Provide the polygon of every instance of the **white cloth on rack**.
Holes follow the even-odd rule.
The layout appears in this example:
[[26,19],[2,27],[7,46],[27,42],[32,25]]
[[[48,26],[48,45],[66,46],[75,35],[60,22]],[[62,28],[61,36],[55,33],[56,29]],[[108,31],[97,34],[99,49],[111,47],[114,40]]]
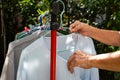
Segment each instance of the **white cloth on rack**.
[[[97,68],[85,69],[80,68],[76,67],[74,73],[72,74],[68,71],[67,66],[67,60],[72,53],[76,50],[81,50],[87,53],[93,54],[97,54],[96,53],[93,42],[91,38],[87,37],[78,34],[74,34],[73,32],[73,34],[61,36],[57,36],[57,48],[56,65],[56,80],[99,80],[99,73]],[[34,42],[26,48],[23,51],[21,55],[20,61],[17,74],[17,80],[49,80],[50,78],[50,37],[47,37],[43,36]]]
[[16,80],[16,76],[19,62],[19,60],[22,50],[33,42],[39,38],[44,34],[47,32],[45,31],[40,32],[42,31],[37,31],[32,34],[28,36],[18,40],[16,40],[12,42],[10,42],[7,53],[3,67],[1,75],[0,80]]

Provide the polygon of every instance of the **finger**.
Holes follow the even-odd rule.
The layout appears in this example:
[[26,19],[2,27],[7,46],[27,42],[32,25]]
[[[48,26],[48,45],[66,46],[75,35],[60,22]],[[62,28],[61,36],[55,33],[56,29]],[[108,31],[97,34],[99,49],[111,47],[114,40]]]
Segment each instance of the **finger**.
[[78,50],[74,53],[77,55],[83,56],[88,55],[88,54],[82,51]]
[[68,60],[67,65],[69,71],[72,72],[73,61],[74,59],[74,55],[71,55]]
[[73,56],[71,55],[68,60],[67,63],[68,70],[70,70],[70,65],[73,58]]
[[74,71],[74,57],[71,62],[69,64],[69,70],[72,74]]
[[71,32],[73,32],[75,27],[74,23],[70,25],[69,30]]
[[77,50],[76,49],[75,54],[77,54],[81,51],[79,50]]
[[82,51],[78,50],[76,50],[74,54],[77,55],[82,55],[83,54]]
[[78,21],[76,21],[69,26],[72,27],[76,26],[81,22]]
[[79,23],[78,25],[77,25],[72,28],[70,28],[71,30],[71,32],[76,32],[80,33],[81,32],[81,28]]
[[75,32],[77,30],[75,29],[76,27],[79,23],[79,21],[75,21],[75,22],[71,24],[69,29],[71,32]]
[[69,70],[72,74],[74,71],[74,63],[72,61],[69,68]]
[[77,57],[76,59],[77,55],[74,55],[74,56],[70,64],[70,72],[73,73],[74,71],[74,67],[77,67],[79,65],[78,62]]
[[74,27],[73,29],[69,29],[70,33],[76,32],[76,29]]

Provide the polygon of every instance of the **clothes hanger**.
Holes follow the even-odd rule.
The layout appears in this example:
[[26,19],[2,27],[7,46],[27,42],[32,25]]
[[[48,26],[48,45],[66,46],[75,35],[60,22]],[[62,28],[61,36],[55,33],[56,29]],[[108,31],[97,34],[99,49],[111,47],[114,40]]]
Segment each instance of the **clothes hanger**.
[[[39,23],[40,21],[40,26],[41,26],[45,23],[50,22],[50,14],[49,10],[48,10],[44,12],[39,9],[39,10],[36,11],[40,14],[41,14],[38,18]],[[59,30],[65,30],[67,29],[62,26],[64,26],[63,23],[63,15],[65,11],[65,5],[63,1],[62,0],[58,0],[55,2],[59,2],[62,3],[63,9],[61,13],[60,14],[60,29]],[[44,30],[46,30],[45,28]],[[63,29],[61,29],[61,28],[62,28]]]
[[55,2],[61,2],[63,6],[63,9],[60,15],[60,25],[63,29],[63,21],[62,18],[63,20],[63,15],[65,11],[65,5],[63,1],[62,0],[58,0]]

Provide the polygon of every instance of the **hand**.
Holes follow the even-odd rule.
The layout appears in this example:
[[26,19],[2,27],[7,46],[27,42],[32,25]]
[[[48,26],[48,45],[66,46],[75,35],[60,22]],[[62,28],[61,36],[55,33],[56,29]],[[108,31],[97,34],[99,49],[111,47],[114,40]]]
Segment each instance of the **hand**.
[[68,69],[72,74],[74,71],[74,67],[79,67],[87,69],[92,67],[88,61],[88,58],[92,56],[92,55],[84,53],[79,50],[77,50],[74,54],[69,57],[67,64]]
[[69,29],[71,33],[72,32],[76,32],[86,36],[88,36],[89,32],[91,28],[88,24],[80,22],[81,21],[75,21],[75,22],[71,24]]

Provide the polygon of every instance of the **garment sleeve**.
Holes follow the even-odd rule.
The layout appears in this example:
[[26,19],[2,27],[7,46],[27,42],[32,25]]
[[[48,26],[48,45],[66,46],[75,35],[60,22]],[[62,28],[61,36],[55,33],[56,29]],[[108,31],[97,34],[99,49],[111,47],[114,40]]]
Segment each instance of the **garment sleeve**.
[[12,44],[9,44],[8,50],[5,60],[2,71],[0,80],[14,80],[14,47],[13,49]]

